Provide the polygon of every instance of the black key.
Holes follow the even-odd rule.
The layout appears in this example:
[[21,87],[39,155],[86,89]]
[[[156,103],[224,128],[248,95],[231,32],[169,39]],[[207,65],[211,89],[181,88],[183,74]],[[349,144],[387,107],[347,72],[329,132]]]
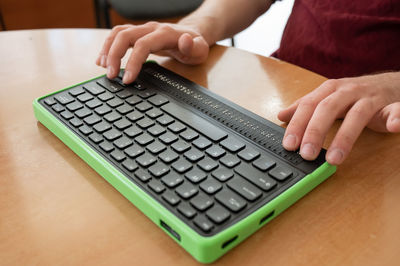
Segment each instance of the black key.
[[181,184],[184,180],[181,175],[177,174],[178,173],[171,171],[173,172],[168,173],[168,174],[161,178],[161,180],[164,184],[170,188],[173,188]]
[[102,121],[101,117],[97,116],[99,115],[93,114],[89,116],[85,118],[84,117],[84,122],[89,125],[92,126],[97,123],[101,122]]
[[127,170],[132,172],[136,170],[138,167],[138,166],[135,161],[131,160],[132,159],[128,159],[126,160],[121,164],[127,169]]
[[124,103],[123,100],[122,100],[118,98],[114,98],[108,101],[107,102],[107,103],[110,107],[115,108],[123,104]]
[[89,109],[85,107],[79,110],[74,113],[77,117],[81,118],[81,119],[88,116],[92,114],[92,111]]
[[256,187],[247,181],[242,178],[236,176],[228,182],[227,185],[229,187],[243,197],[250,201],[253,201],[259,198],[262,194],[261,190],[260,190]]
[[253,165],[259,169],[260,170],[265,171],[275,166],[276,164],[276,162],[269,158],[262,156],[253,162]]
[[78,127],[82,125],[83,123],[80,119],[76,118],[74,118],[69,121],[74,127]]
[[202,181],[207,177],[206,173],[197,168],[194,168],[185,174],[185,177],[189,180],[194,183],[198,183]]
[[75,87],[77,88],[70,89],[69,92],[72,96],[77,96],[85,92],[83,88],[81,87]]
[[159,95],[155,95],[149,98],[148,101],[154,105],[158,107],[164,104],[169,102],[169,100],[163,96],[162,96],[158,94]]
[[47,98],[43,101],[49,106],[53,105],[57,103],[54,98]]
[[236,152],[244,148],[245,146],[245,144],[236,139],[232,137],[228,137],[228,138],[224,140],[220,143],[223,147],[232,152]]
[[124,130],[124,133],[128,136],[132,138],[133,138],[141,134],[142,134],[143,131],[141,129],[134,125],[133,125],[128,128]]
[[124,150],[124,151],[129,157],[134,158],[144,153],[144,149],[138,145],[134,145],[130,147]]
[[92,109],[93,109],[102,105],[103,104],[100,100],[96,99],[93,99],[85,103],[86,106]]
[[168,129],[177,134],[178,133],[184,130],[185,128],[186,130],[186,126],[179,122],[175,122],[171,124],[168,127]]
[[78,96],[77,99],[81,102],[86,102],[93,99],[95,97],[89,93],[85,92],[85,93]]
[[202,133],[211,139],[215,141],[219,141],[227,136],[226,132],[215,126],[203,118],[195,114],[187,109],[180,106],[171,102],[166,104],[161,107],[162,110],[167,113],[198,131]]
[[66,92],[59,94],[53,98],[55,99],[55,100],[61,104],[64,105],[68,104],[74,101],[75,100],[74,97],[73,97]]
[[132,91],[128,89],[123,89],[125,90],[120,91],[117,93],[116,94],[119,98],[124,99],[125,99],[133,95],[133,92]]
[[135,138],[135,141],[141,145],[146,145],[154,141],[154,138],[150,135],[148,133],[144,133],[140,135]]
[[154,121],[146,117],[142,119],[137,122],[137,125],[143,129],[145,129],[154,125],[155,123]]
[[104,78],[99,80],[98,79],[97,83],[111,92],[114,93],[124,89],[123,87],[112,81],[106,78]]
[[175,162],[171,165],[173,169],[174,169],[179,173],[183,173],[191,169],[192,168],[192,164],[185,159],[183,158],[182,158]]
[[228,154],[226,155],[220,159],[220,162],[226,166],[230,168],[231,168],[239,164],[240,162],[240,160],[235,156],[231,154]]
[[260,156],[260,153],[257,151],[251,148],[248,147],[238,153],[238,157],[248,162],[253,160]]
[[89,140],[90,138],[93,142],[97,144],[103,141],[103,139],[102,135],[101,135],[97,133],[93,133],[89,136]]
[[126,119],[127,117],[130,121],[134,122],[138,120],[143,118],[144,116],[143,114],[135,110],[135,111],[130,113],[126,115]]
[[124,136],[114,141],[114,145],[120,149],[124,149],[132,145],[133,144],[132,140],[127,137]]
[[224,167],[221,167],[212,172],[212,176],[219,180],[219,181],[224,182],[229,179],[233,177],[233,172],[231,170]]
[[163,192],[166,188],[165,187],[159,180],[153,179],[148,183],[149,188],[152,189],[155,193],[159,194]]
[[203,158],[204,158],[204,153],[195,148],[193,148],[188,151],[184,153],[184,155],[189,161],[194,162],[195,162]]
[[156,94],[154,93],[156,92],[149,90],[144,90],[146,91],[142,91],[137,94],[141,97],[141,98],[146,99]]
[[171,205],[173,206],[177,205],[180,201],[180,198],[174,193],[170,191],[166,191],[162,196],[162,198],[166,201]]
[[144,112],[152,108],[153,108],[153,106],[147,102],[143,102],[141,103],[140,103],[135,106],[137,109],[138,110],[142,112]]
[[115,149],[113,145],[110,143],[106,141],[103,142],[99,145],[101,149],[102,148],[105,152],[110,152]]
[[68,120],[74,117],[72,113],[66,110],[64,111],[60,114],[63,118]]
[[136,177],[143,182],[146,182],[151,179],[151,175],[147,172],[141,169],[138,169],[135,173],[135,177]]
[[205,149],[209,147],[210,145],[211,147],[212,142],[207,139],[203,137],[200,137],[198,138],[192,142],[193,145],[200,149]]
[[114,123],[114,126],[120,130],[123,130],[131,126],[133,124],[125,118],[123,118],[119,120]]
[[166,132],[166,130],[158,124],[153,126],[149,128],[148,127],[148,131],[151,135],[156,136],[157,136]]
[[197,138],[199,135],[198,133],[190,129],[188,129],[184,131],[180,134],[181,137],[187,141],[191,141]]
[[157,119],[156,121],[160,124],[164,126],[166,126],[171,123],[175,121],[171,116],[164,114],[164,115],[158,118]]
[[165,133],[158,138],[162,141],[162,142],[166,144],[170,144],[177,140],[179,138],[174,134],[171,133],[171,132],[167,132]]
[[220,147],[216,145],[214,145],[212,146],[206,150],[206,153],[211,157],[215,159],[216,159],[222,156],[226,153],[225,150]]
[[62,105],[57,103],[58,104],[52,105],[52,109],[58,113],[59,113],[65,110],[65,109]]
[[185,182],[181,185],[175,190],[178,195],[184,199],[188,199],[195,195],[198,191],[198,189],[190,183],[189,182]]
[[177,152],[181,153],[187,151],[189,148],[190,150],[190,144],[189,144],[184,141],[180,140],[176,142],[171,145],[172,148]]
[[136,162],[140,164],[141,166],[146,167],[150,166],[151,165],[157,161],[157,160],[154,156],[145,153],[137,158],[136,157]]
[[179,155],[170,149],[169,148],[163,152],[160,155],[159,153],[159,157],[163,162],[168,163],[175,161],[179,156]]
[[167,147],[158,140],[157,140],[147,146],[146,149],[150,151],[151,153],[156,154],[157,154],[165,150],[166,148]]
[[160,177],[164,175],[169,172],[169,167],[164,164],[164,163],[159,162],[153,165],[148,169],[151,174],[156,177]]
[[185,202],[182,202],[177,208],[179,212],[187,218],[190,219],[194,217],[197,214],[195,209]]
[[206,212],[207,217],[215,223],[218,224],[220,224],[224,222],[229,219],[230,215],[229,211],[226,210],[226,209],[219,205],[215,205],[215,206]]
[[281,166],[277,166],[268,172],[270,173],[269,174],[276,179],[280,181],[283,181],[291,176],[293,173],[289,168],[285,167],[280,165]]
[[66,107],[69,111],[74,112],[77,110],[81,109],[83,106],[84,105],[79,102],[76,101],[71,103],[67,105],[66,106]]
[[212,230],[214,226],[208,219],[203,216],[197,216],[193,221],[195,225],[201,229],[202,231],[206,232],[206,233],[211,231]]
[[235,172],[242,176],[255,185],[263,190],[267,191],[271,189],[277,184],[276,181],[269,177],[267,174],[260,171],[247,164],[243,163],[234,169]]
[[91,82],[82,86],[84,87],[84,88],[92,94],[94,95],[98,95],[106,91],[105,90],[105,89],[97,84],[96,82]]
[[108,123],[104,121],[101,122],[93,126],[94,130],[100,133],[102,133],[110,129],[111,127],[112,126]]
[[126,103],[122,104],[124,105],[119,106],[116,110],[121,114],[126,114],[134,110],[134,108]]
[[122,118],[122,116],[118,113],[116,111],[112,111],[112,112],[105,115],[104,118],[106,120],[111,123],[116,121]]
[[119,162],[125,159],[126,158],[125,154],[118,150],[114,150],[114,151],[110,153],[112,154],[110,154],[112,158],[113,158],[117,161]]
[[218,167],[218,163],[214,160],[208,157],[205,158],[198,162],[198,166],[205,171],[211,171],[216,168]]
[[103,135],[107,140],[111,141],[116,139],[122,136],[122,133],[114,128],[110,130],[105,132]]
[[104,115],[111,112],[112,110],[109,106],[105,105],[104,105],[97,107],[94,111],[99,115],[103,116]]
[[212,178],[209,178],[200,184],[200,188],[204,191],[209,194],[213,194],[220,190],[222,187],[222,186],[219,182]]
[[215,198],[224,206],[232,211],[237,212],[243,209],[246,205],[246,201],[236,194],[229,190],[222,190],[216,194]]
[[158,109],[153,108],[153,109],[148,110],[146,113],[147,116],[154,119],[161,116],[164,113],[162,112]]
[[214,202],[213,202],[212,198],[207,195],[203,193],[200,193],[194,197],[190,200],[190,202],[196,209],[200,211],[204,211],[213,205]]
[[130,104],[133,105],[135,105],[143,101],[142,100],[140,97],[139,97],[135,95],[133,96],[132,96],[126,99],[125,101]]
[[114,98],[114,95],[111,93],[107,91],[103,93],[99,95],[98,94],[98,99],[100,99],[100,100],[105,102],[106,101],[110,100],[110,99]]
[[89,127],[85,125],[84,125],[80,127],[79,126],[79,131],[83,133],[84,135],[88,135],[94,131]]
[[136,82],[135,82],[132,84],[136,89],[140,90],[144,90],[147,88],[141,84],[140,84]]

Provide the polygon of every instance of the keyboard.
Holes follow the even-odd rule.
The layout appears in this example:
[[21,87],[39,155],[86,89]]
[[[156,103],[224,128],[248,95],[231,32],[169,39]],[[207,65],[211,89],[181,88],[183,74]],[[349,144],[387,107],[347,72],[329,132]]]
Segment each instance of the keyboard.
[[[74,150],[105,178],[109,178],[110,173],[104,173],[104,166],[120,173],[114,178],[120,181],[108,181],[136,205],[152,203],[156,206],[141,207],[142,211],[150,216],[150,212],[159,214],[168,213],[168,217],[157,217],[157,224],[200,261],[211,262],[247,237],[238,233],[247,229],[239,229],[256,213],[274,202],[280,202],[280,197],[296,189],[296,185],[311,178],[320,178],[304,185],[310,190],[334,172],[335,168],[324,161],[325,150],[312,162],[303,160],[298,153],[284,150],[281,145],[284,129],[242,108],[188,80],[152,62],[144,63],[141,73],[135,82],[129,85],[122,84],[123,70],[116,79],[110,80],[102,76],[38,99],[34,104],[36,117],[54,132],[63,131],[58,136],[71,147],[76,146]],[[196,243],[185,242],[184,238],[197,236],[206,241],[214,239],[235,227],[239,230],[231,235],[221,243],[214,241],[218,247],[218,252],[195,254]],[[267,209],[252,232],[280,213],[285,208],[279,207]],[[92,165],[90,155],[80,150],[89,149],[95,153],[101,165]],[[299,192],[284,203],[285,207],[307,192]],[[144,196],[134,195],[138,189]],[[179,230],[182,225],[185,229]]]

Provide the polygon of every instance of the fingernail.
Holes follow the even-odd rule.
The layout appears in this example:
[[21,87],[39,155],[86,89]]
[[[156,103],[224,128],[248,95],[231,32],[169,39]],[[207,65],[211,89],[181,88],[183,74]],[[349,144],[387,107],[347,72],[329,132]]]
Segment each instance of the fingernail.
[[341,163],[343,161],[344,155],[343,151],[341,149],[337,149],[337,148],[330,151],[328,152],[327,156],[327,160],[330,164],[337,165]]
[[104,55],[102,55],[101,60],[101,66],[105,67],[106,65],[106,56]]
[[107,75],[110,79],[114,74],[114,68],[112,66],[108,66],[107,69]]
[[400,123],[400,118],[394,117],[396,118],[392,118],[391,121],[391,123],[394,124]]
[[125,71],[124,74],[123,79],[123,83],[126,84],[132,79],[132,73],[129,71]]
[[303,146],[300,152],[301,156],[306,159],[310,159],[314,158],[315,153],[315,149],[313,145],[309,143],[308,143],[304,145]]
[[292,150],[296,149],[297,139],[298,138],[294,135],[290,134],[291,135],[287,135],[284,139],[283,142],[283,146],[288,150]]

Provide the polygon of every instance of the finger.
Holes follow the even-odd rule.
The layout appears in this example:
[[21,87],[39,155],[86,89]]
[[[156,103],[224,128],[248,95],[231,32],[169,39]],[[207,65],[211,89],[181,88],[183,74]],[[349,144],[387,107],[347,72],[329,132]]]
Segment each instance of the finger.
[[177,48],[178,38],[179,40],[180,33],[167,26],[160,28],[155,31],[148,34],[136,41],[126,66],[124,75],[123,80],[124,83],[130,83],[135,80],[143,64],[146,60],[150,53],[159,51],[161,50]]
[[187,64],[191,64],[193,65],[203,63],[207,59],[209,50],[209,46],[202,36],[197,36],[193,38],[189,33],[185,33],[180,36],[178,43],[178,49],[174,49],[167,51],[168,54],[176,59],[181,62]]
[[321,101],[317,106],[308,124],[303,137],[300,150],[300,153],[303,158],[307,160],[314,160],[318,155],[322,147],[325,138],[329,130],[332,126],[334,122],[339,116],[343,112],[349,108],[356,100],[356,95],[346,92],[338,91],[333,93]]
[[299,104],[300,99],[296,100],[296,101],[286,108],[282,110],[278,113],[278,119],[284,122],[288,123],[292,118]]
[[400,102],[396,102],[387,106],[389,110],[389,115],[386,123],[386,127],[388,131],[393,133],[400,132]]
[[96,61],[96,64],[103,67],[106,67],[107,55],[112,44],[114,40],[116,35],[121,31],[130,27],[130,25],[121,25],[114,27],[111,31],[111,32],[107,37],[100,52],[98,57]]
[[335,81],[329,81],[324,83],[312,92],[300,99],[299,103],[289,123],[284,136],[283,141],[283,145],[285,149],[290,150],[295,150],[299,148],[300,142],[303,137],[304,132],[313,113],[317,105],[321,100],[329,95],[335,91],[337,85]]
[[371,101],[367,99],[363,99],[355,103],[350,109],[346,115],[342,124],[339,129],[330,146],[326,155],[327,162],[333,165],[337,165],[341,164],[348,155],[352,148],[355,142],[372,117],[373,117],[377,110],[375,110]]

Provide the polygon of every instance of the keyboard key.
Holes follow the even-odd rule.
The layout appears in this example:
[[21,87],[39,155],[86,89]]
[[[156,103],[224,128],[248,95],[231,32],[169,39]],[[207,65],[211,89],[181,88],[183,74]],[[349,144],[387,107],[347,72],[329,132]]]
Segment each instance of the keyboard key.
[[157,122],[163,126],[166,126],[171,123],[175,121],[172,117],[169,116],[164,114],[165,115],[160,116],[162,117],[157,118]]
[[109,106],[105,105],[104,105],[97,107],[94,111],[99,115],[103,116],[104,115],[111,112],[112,110]]
[[85,135],[88,135],[92,133],[93,131],[91,128],[85,125],[84,125],[80,127],[79,126],[79,131]]
[[114,145],[120,149],[124,149],[132,145],[133,144],[132,140],[127,137],[124,136],[114,141]]
[[97,84],[96,82],[91,82],[82,86],[89,92],[94,95],[98,95],[106,91],[105,90],[105,89]]
[[115,108],[123,104],[124,103],[123,100],[122,100],[118,98],[114,98],[112,99],[107,101],[107,103],[110,107]]
[[103,132],[103,135],[107,140],[112,141],[122,136],[122,133],[120,131],[113,128],[113,129],[110,130],[105,132],[104,134]]
[[206,233],[211,231],[214,227],[214,226],[208,219],[203,216],[197,216],[193,221],[195,225],[201,229],[202,231],[206,232]]
[[231,154],[228,154],[226,155],[220,159],[220,162],[225,165],[225,166],[230,168],[234,167],[240,163],[240,160],[235,156]]
[[189,161],[194,162],[195,162],[203,158],[204,158],[204,153],[195,148],[193,148],[188,151],[184,153],[184,155]]
[[233,171],[224,167],[221,167],[212,172],[212,176],[219,180],[219,181],[224,182],[229,179],[233,177]]
[[52,105],[52,109],[58,113],[59,113],[65,110],[65,109],[62,105],[57,103],[58,104]]
[[153,108],[153,109],[148,110],[146,113],[147,116],[153,119],[154,119],[161,116],[162,114],[163,116],[163,112],[162,112],[158,109]]
[[121,164],[127,169],[127,170],[132,172],[136,170],[138,167],[138,166],[135,161],[131,160],[132,159],[128,159],[126,160]]
[[130,147],[125,149],[124,151],[129,157],[134,158],[144,153],[145,152],[143,148],[141,146],[137,145],[132,145],[134,146],[130,146]]
[[[92,111],[89,109],[85,107],[81,109],[80,109],[74,113],[78,118],[82,118],[81,119],[86,117],[92,114]],[[54,109],[54,106],[53,107]]]
[[103,93],[99,95],[98,94],[98,99],[99,99],[104,102],[109,100],[115,97],[114,96],[112,93],[111,93],[107,91]]
[[148,101],[154,105],[158,107],[164,104],[169,102],[169,100],[163,96],[158,94],[156,95],[155,95],[149,98]]
[[145,90],[143,91],[142,91],[138,93],[139,97],[144,98],[142,99],[146,99],[156,94],[154,93],[156,92],[149,90]]
[[184,141],[180,140],[176,142],[171,145],[172,149],[179,153],[182,153],[186,151],[191,148],[190,144],[189,144]]
[[136,158],[136,162],[140,164],[143,167],[147,167],[151,165],[157,161],[157,159],[153,156],[149,154],[146,153]]
[[195,195],[198,191],[198,189],[190,183],[189,182],[185,182],[181,185],[175,190],[178,195],[184,199],[188,199]]
[[216,205],[206,212],[207,217],[215,223],[218,224],[220,224],[224,222],[230,218],[230,214],[228,210],[219,205]]
[[216,159],[222,156],[226,153],[225,150],[220,147],[216,145],[214,145],[212,146],[206,150],[206,153],[211,157],[215,159]]
[[276,167],[269,171],[269,174],[276,179],[280,181],[283,181],[290,177],[293,173],[289,168],[282,166],[276,166]]
[[151,179],[151,175],[147,172],[141,169],[138,169],[135,173],[135,177],[136,177],[143,182],[146,182],[150,180]]
[[227,186],[239,194],[243,197],[250,201],[253,201],[259,198],[262,194],[261,190],[260,190],[256,187],[247,181],[242,178],[235,176],[234,178],[230,180],[227,184]]
[[195,114],[187,109],[180,106],[174,103],[169,102],[160,108],[165,112],[193,128],[198,131],[202,133],[211,139],[215,141],[219,141],[227,136],[226,132],[212,124],[203,118]]
[[180,198],[174,193],[170,191],[166,191],[162,196],[162,198],[166,201],[171,205],[173,206],[177,205],[180,201]]
[[102,133],[110,129],[111,129],[111,125],[108,123],[104,121],[103,121],[99,123],[97,123],[97,124],[93,126],[94,130],[99,133]]
[[139,97],[135,95],[133,96],[132,96],[126,99],[125,101],[130,104],[133,105],[135,105],[143,101],[142,100],[140,97]]
[[219,203],[220,203],[230,210],[234,212],[237,212],[241,210],[247,205],[246,201],[239,196],[233,192],[229,190],[221,190],[221,191],[217,193],[215,197]]
[[123,115],[128,113],[134,110],[134,108],[126,103],[123,104],[116,109],[120,114],[124,114]]
[[190,129],[188,129],[184,131],[180,134],[181,137],[187,141],[191,141],[197,138],[199,135],[198,133]]
[[43,101],[49,106],[53,105],[57,103],[54,98],[47,98]]
[[238,153],[238,157],[248,162],[253,160],[260,156],[260,153],[257,151],[251,148],[248,147]]
[[194,168],[185,174],[185,177],[189,180],[194,183],[198,183],[202,181],[207,177],[206,173],[197,168]]
[[147,146],[146,149],[149,151],[154,154],[157,154],[165,150],[166,148],[167,147],[158,140],[155,141]]
[[83,88],[81,87],[77,87],[69,90],[69,94],[71,94],[71,95],[76,97],[77,96],[85,92]]
[[114,93],[124,89],[124,88],[113,81],[108,79],[109,78],[105,78],[98,80],[97,83],[111,92]]
[[142,134],[143,131],[141,129],[134,125],[133,125],[128,128],[124,130],[124,133],[128,136],[132,138],[133,138],[141,134]]
[[125,118],[123,116],[123,118],[119,120],[114,123],[114,126],[120,130],[123,130],[131,126],[133,124]]
[[208,178],[208,179],[201,183],[200,186],[201,189],[208,194],[213,194],[220,190],[222,187],[222,185],[217,181],[213,178]]
[[186,128],[186,126],[179,122],[175,122],[171,124],[168,127],[168,129],[172,131],[172,132],[176,134],[180,132]]
[[175,161],[179,156],[179,155],[170,149],[169,148],[163,152],[160,155],[159,153],[159,157],[163,162],[168,163]]
[[236,152],[244,148],[245,146],[246,145],[235,138],[231,137],[228,137],[228,138],[224,140],[219,144],[231,152]]
[[80,109],[83,108],[83,104],[80,103],[76,101],[74,102],[73,102],[67,105],[66,106],[67,109],[72,112],[76,112],[75,111]]
[[158,138],[165,144],[167,144],[167,145],[172,143],[176,141],[177,139],[178,141],[178,137],[174,134],[171,133],[171,132],[167,132],[165,133]]
[[93,114],[89,116],[85,118],[84,117],[84,122],[89,125],[92,126],[97,123],[101,122],[102,121],[101,117],[97,116],[99,115]]
[[267,174],[260,171],[247,164],[243,163],[242,164],[235,168],[234,171],[245,178],[252,183],[263,190],[267,191],[271,189],[277,184],[276,181],[269,177]]
[[157,163],[153,165],[148,169],[151,174],[156,177],[160,177],[164,175],[169,172],[169,167],[164,164],[165,163],[158,162]]
[[164,128],[161,126],[157,124],[153,126],[149,128],[148,127],[148,131],[151,135],[156,136],[160,135],[166,132],[165,128]]
[[146,117],[142,119],[137,122],[137,125],[143,129],[149,128],[150,127],[154,125],[155,123],[154,121]]
[[182,158],[175,162],[171,165],[173,169],[177,171],[179,173],[183,173],[191,169],[192,168],[192,164],[185,159],[183,158]]
[[133,95],[133,94],[132,90],[128,89],[122,89],[124,90],[120,91],[117,93],[116,94],[119,98],[124,99],[125,99]]
[[275,166],[276,164],[276,162],[269,158],[263,156],[253,162],[253,165],[259,169],[260,170],[265,171]]
[[148,183],[148,187],[154,191],[155,193],[159,194],[161,193],[166,189],[164,185],[158,180],[154,179],[153,179]]
[[211,171],[218,167],[218,163],[214,160],[208,157],[205,158],[198,162],[198,166],[205,171]]
[[187,218],[190,219],[194,217],[197,213],[196,210],[187,203],[186,202],[182,202],[178,207],[177,210],[183,215]]
[[142,102],[140,103],[135,106],[137,110],[138,110],[142,112],[144,112],[152,108],[153,108],[153,106],[147,102]]
[[119,162],[125,159],[127,157],[122,152],[118,150],[114,150],[114,151],[110,153],[112,154],[110,154],[112,158],[113,158],[117,161]]
[[214,202],[213,201],[209,196],[203,193],[200,193],[198,194],[190,200],[190,202],[196,209],[200,211],[204,211],[213,205]]
[[135,122],[144,117],[144,115],[138,111],[136,111],[136,110],[126,115],[126,119],[127,117],[130,121]]
[[135,141],[141,145],[145,145],[144,146],[154,141],[154,138],[152,136],[147,133],[144,133],[140,135],[135,138]]
[[97,144],[103,141],[103,139],[102,135],[101,135],[97,133],[92,133],[89,137],[89,139],[93,141],[93,142]]
[[91,109],[93,109],[102,105],[103,104],[100,100],[96,99],[93,99],[89,101],[84,104]]
[[101,149],[105,151],[106,152],[110,152],[115,149],[113,145],[110,143],[106,141],[103,142],[99,145]]
[[122,116],[118,113],[116,111],[112,111],[112,112],[105,115],[104,118],[107,121],[111,123],[116,121],[122,118]]
[[75,100],[74,97],[73,97],[66,92],[62,92],[64,93],[59,94],[53,98],[62,105],[65,105],[74,101]]
[[77,99],[81,102],[86,102],[93,99],[95,97],[89,93],[85,92],[85,93],[78,96]]
[[68,120],[74,117],[72,113],[66,110],[60,113],[60,114],[63,118]]
[[76,118],[74,118],[69,121],[71,125],[72,124],[74,127],[78,127],[82,125],[83,123],[80,119]]
[[200,137],[198,138],[192,142],[193,145],[199,149],[205,149],[212,145],[212,142],[207,139],[203,137]]
[[173,188],[181,184],[184,180],[181,175],[176,173],[172,171],[166,175],[165,176],[161,178],[161,180],[167,187],[172,188]]

